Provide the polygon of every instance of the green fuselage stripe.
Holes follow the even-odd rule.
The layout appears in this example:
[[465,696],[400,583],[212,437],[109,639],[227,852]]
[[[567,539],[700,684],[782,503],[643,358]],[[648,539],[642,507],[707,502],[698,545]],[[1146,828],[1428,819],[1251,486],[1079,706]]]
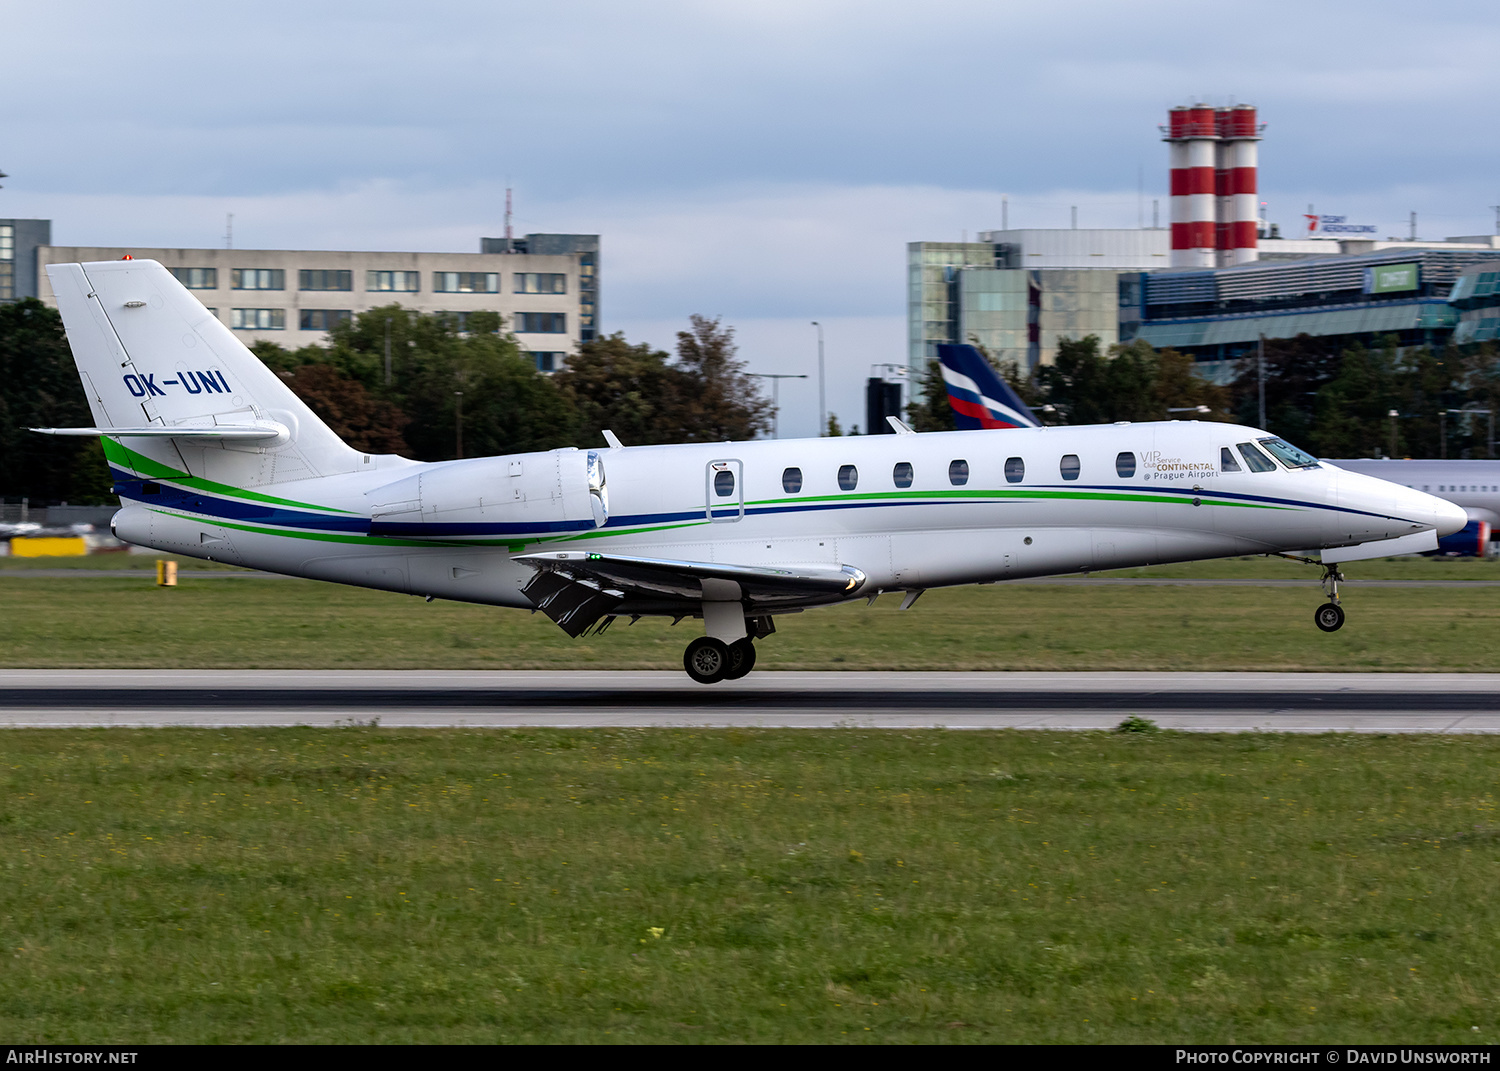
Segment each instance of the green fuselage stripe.
[[110,462],[149,478],[168,480],[187,488],[220,495],[277,505],[357,516],[356,512],[267,495],[196,477],[141,454],[110,437],[102,437],[101,441],[106,457]]

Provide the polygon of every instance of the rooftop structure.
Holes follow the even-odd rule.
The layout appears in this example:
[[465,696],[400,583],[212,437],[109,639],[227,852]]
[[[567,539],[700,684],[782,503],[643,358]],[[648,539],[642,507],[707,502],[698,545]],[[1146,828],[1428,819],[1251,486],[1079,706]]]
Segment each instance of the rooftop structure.
[[1248,105],[1215,108],[1202,103],[1171,109],[1163,135],[1170,148],[1171,239],[1172,267],[1209,267],[1244,263],[1257,260],[1258,217],[1257,180],[1259,132],[1255,107]]

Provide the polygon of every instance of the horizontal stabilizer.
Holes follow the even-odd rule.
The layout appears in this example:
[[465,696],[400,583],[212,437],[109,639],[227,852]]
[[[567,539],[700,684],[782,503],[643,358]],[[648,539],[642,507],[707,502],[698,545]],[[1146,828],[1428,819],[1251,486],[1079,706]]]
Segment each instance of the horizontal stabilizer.
[[177,426],[161,425],[149,425],[136,427],[72,428],[32,428],[28,430],[41,434],[65,436],[102,436],[126,438],[186,438],[220,440],[277,440],[286,441],[289,437],[289,429],[284,425],[270,420],[251,423]]

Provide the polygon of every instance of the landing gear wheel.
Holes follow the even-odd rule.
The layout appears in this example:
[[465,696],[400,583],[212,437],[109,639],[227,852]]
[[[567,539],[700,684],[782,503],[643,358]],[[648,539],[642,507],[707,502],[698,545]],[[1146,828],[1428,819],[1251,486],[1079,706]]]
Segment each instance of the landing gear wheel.
[[1318,628],[1326,632],[1333,632],[1339,630],[1344,623],[1345,615],[1340,605],[1331,602],[1318,607],[1315,613],[1315,622]]
[[702,684],[711,684],[722,680],[732,665],[729,646],[719,640],[709,637],[701,637],[689,644],[684,655],[684,667],[688,675],[696,682]]
[[729,661],[728,666],[721,679],[726,680],[736,680],[745,676],[753,669],[756,659],[756,650],[751,640],[747,637],[730,644],[728,648]]

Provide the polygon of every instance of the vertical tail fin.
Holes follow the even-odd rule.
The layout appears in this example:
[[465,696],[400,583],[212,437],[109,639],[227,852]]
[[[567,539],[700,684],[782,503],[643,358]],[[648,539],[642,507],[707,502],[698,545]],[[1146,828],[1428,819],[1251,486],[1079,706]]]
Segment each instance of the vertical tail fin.
[[[145,260],[49,265],[47,270],[95,422],[102,428],[161,428],[155,437],[130,438],[128,451],[106,438],[106,452],[116,464],[133,456],[238,486],[253,486],[356,470],[362,455],[348,447],[268,368],[158,262]],[[256,423],[281,424],[288,431],[273,440],[204,436],[205,427]],[[182,427],[183,437],[170,437],[168,429]]]
[[937,346],[942,373],[957,426],[960,430],[997,429],[1041,426],[1041,422],[1028,407],[1000,377],[974,346],[963,344],[941,344]]

